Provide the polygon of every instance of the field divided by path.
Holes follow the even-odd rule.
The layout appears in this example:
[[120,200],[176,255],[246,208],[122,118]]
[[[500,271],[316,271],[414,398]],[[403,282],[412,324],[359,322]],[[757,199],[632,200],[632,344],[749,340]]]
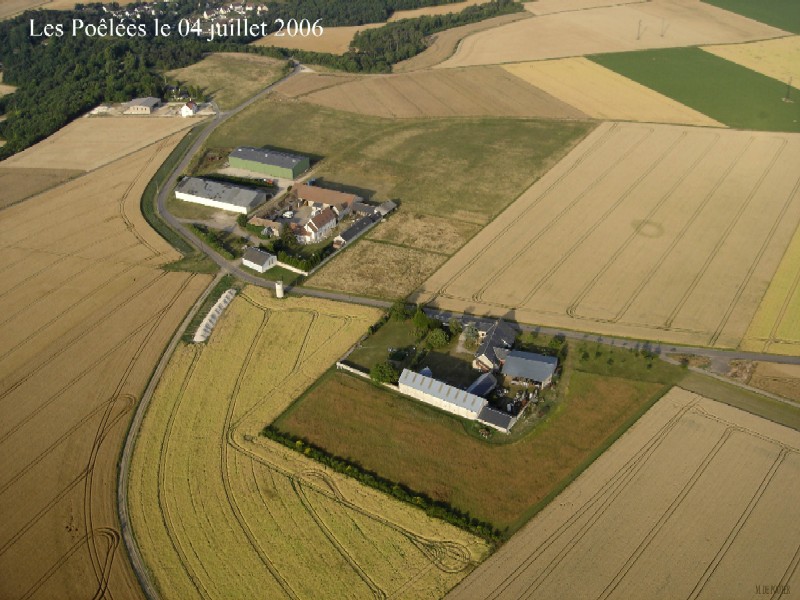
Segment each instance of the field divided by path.
[[129,420],[160,355],[183,316],[209,281],[208,276],[165,271],[159,267],[178,258],[178,254],[145,223],[138,206],[144,187],[181,138],[180,132],[119,160],[0,212],[0,228],[4,232],[0,245],[0,301],[4,307],[0,321],[0,508],[4,517],[0,526],[0,598],[75,597],[139,598],[141,591],[125,556],[118,529],[116,503],[116,463]]
[[487,552],[483,542],[442,522],[431,520],[419,511],[358,484],[259,436],[260,429],[272,421],[352,344],[380,314],[374,309],[311,299],[274,299],[261,289],[248,287],[232,302],[207,344],[179,346],[152,400],[134,451],[129,496],[133,529],[144,558],[163,597],[267,597],[271,598],[362,597],[438,598],[464,577]]
[[471,35],[462,41],[453,55],[436,67],[447,68],[508,63],[616,52],[628,52],[650,48],[684,47],[705,44],[724,44],[766,39],[784,36],[787,32],[693,0],[655,0],[648,2],[593,8],[544,15],[522,20]]
[[[451,310],[509,316],[525,322],[661,341],[734,348],[740,344],[800,222],[800,178],[793,166],[800,162],[800,136],[658,125],[608,123],[597,129],[498,218],[476,236],[427,281],[413,299]],[[800,338],[790,336],[780,340],[800,347]]]
[[674,388],[542,512],[448,596],[454,600],[480,598],[532,600],[559,597],[582,598],[751,598],[757,585],[797,586],[800,551],[800,509],[794,499],[800,491],[800,433],[678,388]]

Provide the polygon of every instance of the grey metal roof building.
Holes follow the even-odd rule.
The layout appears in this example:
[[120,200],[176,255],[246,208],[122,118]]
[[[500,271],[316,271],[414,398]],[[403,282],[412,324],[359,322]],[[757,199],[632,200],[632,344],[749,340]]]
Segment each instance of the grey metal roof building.
[[308,157],[275,150],[250,147],[238,147],[229,154],[229,165],[232,167],[252,170],[276,177],[295,178],[311,166]]
[[242,213],[246,213],[266,199],[266,193],[263,191],[207,179],[187,177],[176,187],[176,195],[179,199]]
[[455,414],[474,420],[487,403],[485,399],[435,379],[404,368],[399,379],[398,386],[401,392]]
[[558,358],[534,353],[518,351],[510,351],[506,356],[502,371],[504,375],[517,379],[521,379],[541,383],[549,382],[558,364]]
[[150,108],[151,110],[161,104],[161,100],[159,98],[151,97],[145,97],[143,98],[137,98],[130,101],[129,104],[130,107],[139,106]]
[[336,239],[341,241],[341,244],[344,245],[350,242],[356,238],[369,228],[375,221],[369,217],[363,217],[357,221],[350,227],[338,235]]
[[482,410],[478,418],[479,421],[502,431],[508,432],[517,420],[517,417],[511,415],[493,408],[487,405]]
[[485,367],[495,369],[499,368],[504,356],[498,356],[495,349],[510,348],[512,347],[516,338],[516,331],[509,325],[500,319],[494,323],[487,331],[483,340],[475,354],[476,358],[481,362],[485,364]]
[[490,373],[485,373],[480,376],[467,388],[467,392],[483,397],[490,393],[497,385],[497,379]]

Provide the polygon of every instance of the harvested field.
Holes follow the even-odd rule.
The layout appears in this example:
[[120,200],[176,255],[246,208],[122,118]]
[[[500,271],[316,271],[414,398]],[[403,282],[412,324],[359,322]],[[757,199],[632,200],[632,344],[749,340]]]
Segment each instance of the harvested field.
[[800,402],[800,365],[783,364],[764,362],[757,362],[748,382],[750,386],[776,394],[788,399]]
[[419,214],[412,214],[401,211],[376,227],[368,235],[369,239],[385,241],[398,245],[407,246],[418,249],[447,254],[454,254],[470,238],[479,230],[479,226],[472,223],[435,216]]
[[419,286],[429,274],[435,272],[447,259],[447,255],[439,254],[365,239],[360,241],[333,260],[310,278],[305,285],[315,288],[329,289],[361,295],[386,298],[397,298],[404,297]]
[[568,58],[507,65],[505,70],[594,118],[609,120],[623,120],[722,127],[722,124],[682,104],[582,57]]
[[544,15],[563,12],[570,12],[602,7],[640,3],[648,0],[537,0],[532,2],[525,2],[524,6],[527,11],[536,15]]
[[68,180],[83,174],[83,171],[77,170],[51,169],[7,168],[0,166],[0,186],[3,190],[3,194],[0,200],[0,209],[4,208],[56,186]]
[[329,53],[342,55],[347,52],[356,33],[363,30],[381,27],[385,23],[376,23],[356,26],[324,27],[322,35],[318,37],[312,36],[303,37],[298,35],[293,37],[286,36],[278,37],[271,35],[256,40],[253,44],[259,46],[287,48],[287,49]]
[[800,132],[800,103],[786,102],[787,85],[783,83],[697,48],[693,47],[651,50],[593,56],[592,60],[702,113],[730,127],[763,131]]
[[530,18],[532,14],[525,12],[519,12],[449,29],[430,36],[430,45],[425,51],[409,59],[400,62],[392,66],[393,72],[399,73],[422,70],[435,66],[452,56],[461,40],[477,32],[491,30],[506,24]]
[[800,88],[800,36],[793,36],[784,38],[741,44],[734,44],[711,46],[705,46],[703,50],[762,74],[785,83],[791,80],[794,87]]
[[[413,299],[456,311],[498,315],[514,314],[517,320],[593,332],[676,343],[737,348],[744,337],[755,337],[748,327],[800,223],[800,178],[792,165],[800,164],[800,135],[633,124],[608,123],[601,126],[462,249],[415,294]],[[763,324],[773,327],[792,296],[781,287]],[[782,266],[776,279],[796,288],[796,271]],[[797,319],[786,318],[786,328],[796,328]],[[779,329],[777,337],[798,340]]]
[[798,585],[797,560],[800,531],[800,507],[794,500],[800,492],[800,433],[681,389],[675,388],[642,417],[635,425],[523,529],[449,595],[453,600],[480,598],[527,599],[544,598],[753,598],[759,586],[787,586],[786,590]]
[[207,56],[201,61],[187,67],[167,72],[166,75],[181,82],[201,88],[215,100],[221,110],[231,110],[281,77],[286,63],[275,59],[256,55],[237,53],[214,53]]
[[176,117],[85,117],[76,120],[39,143],[3,161],[2,166],[6,168],[67,169],[89,171],[110,163],[196,124],[195,120]]
[[336,86],[331,77],[308,75],[304,78],[320,78],[325,88],[304,94],[302,100],[339,110],[390,118],[466,116],[518,116],[577,119],[586,118],[585,114],[562,101],[497,67],[477,67],[463,70],[450,70],[445,73],[428,71],[396,75],[363,76]]
[[276,301],[264,290],[247,287],[230,305],[206,345],[182,345],[177,350],[155,394],[142,427],[133,460],[129,494],[133,529],[161,596],[166,598],[297,597],[385,597],[440,598],[487,554],[484,542],[340,475],[260,436],[259,432],[343,353],[380,314],[374,309],[313,299],[292,298]]
[[280,83],[275,89],[281,95],[291,98],[301,97],[332,86],[337,86],[352,81],[357,80],[360,76],[335,73],[303,72],[295,76]]
[[412,19],[424,16],[430,16],[454,13],[459,13],[468,7],[487,3],[488,0],[464,0],[459,2],[437,6],[432,6],[415,9],[397,11],[389,18],[389,22],[405,19]]
[[139,208],[143,188],[183,135],[175,134],[149,147],[38,195],[35,202],[23,202],[0,211],[0,273],[0,299],[4,308],[0,321],[0,510],[4,516],[0,529],[0,598],[89,597],[140,598],[141,591],[121,544],[116,503],[117,461],[132,413],[166,344],[211,277],[163,270],[161,266],[179,255],[145,223]]
[[437,66],[445,68],[507,63],[615,52],[626,52],[645,49],[742,42],[785,36],[786,32],[694,0],[655,0],[647,2],[559,13],[527,19],[472,35],[462,42],[453,56]]

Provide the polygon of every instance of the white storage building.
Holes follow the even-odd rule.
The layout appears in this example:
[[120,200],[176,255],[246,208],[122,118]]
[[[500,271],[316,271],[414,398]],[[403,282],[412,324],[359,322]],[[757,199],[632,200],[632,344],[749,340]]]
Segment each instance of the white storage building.
[[136,98],[128,103],[128,107],[124,114],[150,115],[161,103],[160,99],[153,97],[147,97],[143,98]]
[[252,209],[266,201],[266,192],[259,190],[201,178],[187,177],[177,186],[175,194],[178,199],[238,213],[246,214]]
[[273,255],[257,248],[248,248],[245,252],[242,258],[242,265],[261,273],[265,272],[277,264],[277,258]]
[[467,419],[476,420],[487,403],[485,399],[457,388],[435,379],[404,368],[399,379],[398,386],[401,393]]

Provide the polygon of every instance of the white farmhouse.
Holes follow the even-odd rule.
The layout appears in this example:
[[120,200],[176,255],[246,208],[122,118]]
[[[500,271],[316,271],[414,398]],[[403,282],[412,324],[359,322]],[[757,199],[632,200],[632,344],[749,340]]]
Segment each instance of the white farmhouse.
[[258,272],[263,273],[276,265],[277,260],[275,256],[257,248],[248,248],[245,252],[242,258],[242,265]]
[[233,212],[245,214],[266,200],[266,193],[263,191],[231,184],[201,178],[187,177],[176,188],[175,195],[178,199]]
[[189,101],[181,107],[180,111],[181,117],[185,118],[193,116],[198,112],[198,105],[193,101]]
[[488,403],[485,399],[447,384],[443,382],[408,369],[404,369],[399,379],[398,386],[400,392],[411,397],[467,419],[476,420],[483,409]]

